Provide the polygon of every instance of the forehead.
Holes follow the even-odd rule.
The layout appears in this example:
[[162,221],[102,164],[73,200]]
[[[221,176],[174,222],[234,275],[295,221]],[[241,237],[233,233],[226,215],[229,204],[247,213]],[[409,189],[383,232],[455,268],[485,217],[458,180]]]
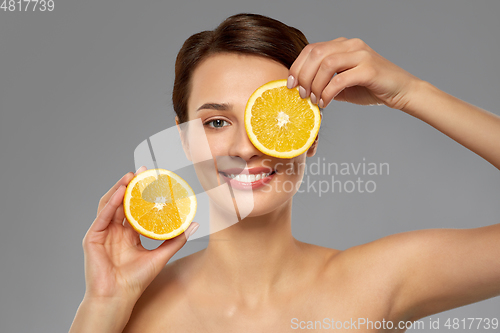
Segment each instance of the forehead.
[[272,80],[285,79],[288,77],[288,69],[283,65],[273,60],[258,56],[240,54],[225,53],[213,55],[203,61],[195,70],[192,77],[190,97],[188,103],[188,111],[194,112],[200,106],[205,103],[227,103],[237,106],[246,105],[247,100],[254,91],[262,85]]

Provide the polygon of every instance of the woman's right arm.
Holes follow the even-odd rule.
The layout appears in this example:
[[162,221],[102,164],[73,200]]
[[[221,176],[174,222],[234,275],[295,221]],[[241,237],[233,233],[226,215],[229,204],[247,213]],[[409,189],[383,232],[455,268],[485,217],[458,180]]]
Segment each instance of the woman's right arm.
[[[186,242],[188,237],[197,230],[198,224],[193,222],[184,233],[172,239],[164,241],[156,250],[147,250],[142,246],[139,235],[129,224],[125,219],[122,202],[127,184],[132,180],[134,174],[130,172],[124,176],[103,196],[99,203],[97,217],[89,229],[83,240],[83,245],[85,260],[85,269],[86,291],[70,329],[70,333],[83,332],[122,332],[129,319],[136,302],[144,291],[170,259]],[[145,171],[145,167],[141,167],[135,174]]]

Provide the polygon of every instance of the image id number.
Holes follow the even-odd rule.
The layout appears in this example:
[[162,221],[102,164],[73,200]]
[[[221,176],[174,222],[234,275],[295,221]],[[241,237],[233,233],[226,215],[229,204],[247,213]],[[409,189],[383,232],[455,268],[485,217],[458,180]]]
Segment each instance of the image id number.
[[0,10],[3,10],[4,12],[11,11],[9,12],[20,11],[53,11],[55,4],[53,0],[3,0],[0,6]]

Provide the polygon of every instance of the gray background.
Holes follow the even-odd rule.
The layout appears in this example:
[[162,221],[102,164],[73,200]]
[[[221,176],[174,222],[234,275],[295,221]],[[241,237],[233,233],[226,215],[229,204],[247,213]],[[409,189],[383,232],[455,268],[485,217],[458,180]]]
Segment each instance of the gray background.
[[[60,332],[68,330],[85,290],[82,239],[95,216],[98,200],[125,172],[134,171],[133,149],[149,136],[175,124],[170,97],[175,56],[185,39],[194,33],[213,28],[227,16],[241,12],[266,14],[302,30],[312,43],[341,37],[359,37],[383,56],[417,76],[460,98],[497,114],[500,82],[500,36],[500,1],[244,1],[149,1],[55,1],[55,12],[0,12],[1,201],[0,251],[1,255],[0,332]],[[342,249],[398,232],[427,228],[467,228],[499,223],[500,173],[492,165],[425,123],[402,112],[381,106],[365,107],[335,102],[325,110],[317,155],[331,162],[360,163],[365,156],[367,162],[386,162],[390,164],[390,175],[374,177],[378,189],[372,194],[361,193],[299,194],[294,198],[293,233],[300,240],[324,246]],[[500,317],[499,297],[443,313],[432,318]],[[206,240],[189,242],[176,258],[204,248]]]

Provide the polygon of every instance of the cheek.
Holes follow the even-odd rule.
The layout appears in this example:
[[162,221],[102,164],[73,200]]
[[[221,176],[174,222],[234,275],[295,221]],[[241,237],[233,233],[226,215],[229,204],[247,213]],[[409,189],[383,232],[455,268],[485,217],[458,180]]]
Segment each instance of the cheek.
[[281,160],[277,163],[280,163],[278,169],[278,176],[273,183],[273,190],[277,193],[291,195],[295,194],[300,187],[302,182],[303,177],[305,168],[305,154],[297,157],[290,160]]
[[290,179],[294,179],[298,180],[302,179],[304,172],[306,159],[305,161],[305,156],[304,154],[290,160],[283,160],[282,165],[280,169],[280,174]]
[[211,152],[213,156],[227,156],[229,148],[231,144],[231,137],[228,132],[224,133],[210,133],[207,129],[206,135]]

